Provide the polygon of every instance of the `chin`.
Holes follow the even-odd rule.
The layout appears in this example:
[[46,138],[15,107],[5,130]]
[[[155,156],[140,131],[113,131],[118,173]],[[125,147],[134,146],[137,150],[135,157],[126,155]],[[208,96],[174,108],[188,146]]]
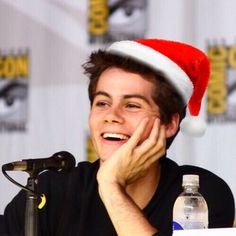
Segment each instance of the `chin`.
[[101,153],[99,156],[101,161],[103,162],[109,159],[117,149],[118,148],[111,150],[110,150],[105,153]]
[[109,156],[105,156],[103,154],[100,158],[101,162],[105,162],[108,158],[109,160],[110,154]]

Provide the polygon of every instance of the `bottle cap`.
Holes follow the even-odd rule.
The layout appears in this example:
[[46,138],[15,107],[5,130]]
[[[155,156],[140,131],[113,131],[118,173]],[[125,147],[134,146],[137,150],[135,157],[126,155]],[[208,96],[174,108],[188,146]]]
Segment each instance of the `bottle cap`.
[[183,175],[183,179],[182,186],[199,186],[199,176],[197,175]]

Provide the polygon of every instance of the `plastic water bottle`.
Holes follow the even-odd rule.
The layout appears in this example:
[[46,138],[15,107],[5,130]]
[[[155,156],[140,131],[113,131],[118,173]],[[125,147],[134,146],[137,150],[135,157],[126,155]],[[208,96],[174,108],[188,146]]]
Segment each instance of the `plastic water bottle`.
[[190,229],[203,229],[208,228],[208,209],[207,204],[203,196],[198,192],[199,186],[199,175],[183,175],[183,181],[182,185],[184,191],[179,195],[175,202],[173,210],[173,230]]

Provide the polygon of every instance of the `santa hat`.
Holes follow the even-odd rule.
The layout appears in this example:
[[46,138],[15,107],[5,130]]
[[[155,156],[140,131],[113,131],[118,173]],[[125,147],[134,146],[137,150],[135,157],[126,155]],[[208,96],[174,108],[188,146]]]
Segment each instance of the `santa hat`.
[[206,124],[202,121],[196,118],[199,114],[201,106],[201,102],[205,92],[208,83],[210,72],[210,64],[206,55],[198,49],[192,46],[179,42],[157,39],[139,39],[141,40],[129,41],[121,41],[113,43],[107,50],[109,53],[130,57],[158,71],[162,72],[168,81],[175,87],[182,97],[188,108],[192,119],[184,119],[181,125],[181,130],[185,133],[190,133],[191,135],[200,136],[205,133]]

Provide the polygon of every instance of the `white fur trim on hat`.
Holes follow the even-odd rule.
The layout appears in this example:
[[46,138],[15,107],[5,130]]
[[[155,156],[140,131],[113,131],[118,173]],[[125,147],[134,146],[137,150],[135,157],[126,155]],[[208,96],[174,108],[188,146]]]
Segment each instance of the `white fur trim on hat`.
[[124,56],[128,56],[141,62],[149,66],[155,70],[161,71],[168,80],[177,90],[183,98],[186,104],[187,104],[192,94],[193,90],[193,85],[190,79],[186,73],[173,61],[166,56],[159,52],[149,47],[137,42],[133,41],[121,41],[113,43],[110,47],[108,47],[107,51],[112,53]]

